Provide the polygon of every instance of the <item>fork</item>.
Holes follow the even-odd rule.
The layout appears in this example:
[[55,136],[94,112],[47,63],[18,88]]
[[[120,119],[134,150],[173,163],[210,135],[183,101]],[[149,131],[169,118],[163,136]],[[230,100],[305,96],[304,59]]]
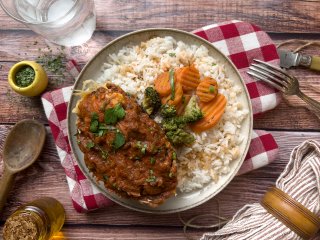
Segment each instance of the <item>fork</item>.
[[286,95],[295,95],[299,97],[312,107],[317,111],[320,112],[320,102],[317,101],[311,98],[306,95],[300,90],[299,85],[298,79],[291,75],[290,75],[285,71],[277,67],[267,63],[260,60],[254,59],[254,63],[252,63],[247,72],[250,75],[259,80],[261,80],[269,84],[275,88],[282,92]]

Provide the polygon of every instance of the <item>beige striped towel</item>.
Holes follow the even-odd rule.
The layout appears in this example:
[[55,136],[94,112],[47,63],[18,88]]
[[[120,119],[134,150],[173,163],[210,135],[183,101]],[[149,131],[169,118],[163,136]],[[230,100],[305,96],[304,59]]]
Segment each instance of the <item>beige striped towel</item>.
[[[289,162],[285,169],[276,182],[276,187],[282,190],[311,211],[320,217],[320,144],[313,140],[309,140],[296,147],[291,154]],[[287,240],[300,240],[301,238],[282,223],[266,211],[259,203],[248,205],[245,206],[237,212],[231,221],[226,224],[223,228],[213,233],[205,233],[200,240]],[[320,239],[319,233],[314,239]]]

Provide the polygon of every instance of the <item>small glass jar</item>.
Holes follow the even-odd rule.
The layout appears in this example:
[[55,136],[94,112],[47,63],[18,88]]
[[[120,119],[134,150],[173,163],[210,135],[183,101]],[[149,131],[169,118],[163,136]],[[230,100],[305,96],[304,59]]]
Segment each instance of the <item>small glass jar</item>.
[[17,240],[21,239],[40,240],[47,240],[60,231],[64,223],[65,219],[65,212],[63,207],[61,203],[55,199],[48,197],[44,197],[24,205],[19,208],[7,219],[3,229],[3,240]]

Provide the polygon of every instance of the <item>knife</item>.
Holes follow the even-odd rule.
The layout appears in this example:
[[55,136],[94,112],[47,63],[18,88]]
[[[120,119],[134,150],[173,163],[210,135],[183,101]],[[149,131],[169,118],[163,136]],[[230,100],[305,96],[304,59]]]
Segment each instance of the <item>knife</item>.
[[307,67],[313,70],[320,71],[320,56],[315,56],[303,55],[299,53],[287,52],[288,51],[278,50],[278,53],[280,57],[280,66],[284,68],[288,68],[296,66],[302,66]]

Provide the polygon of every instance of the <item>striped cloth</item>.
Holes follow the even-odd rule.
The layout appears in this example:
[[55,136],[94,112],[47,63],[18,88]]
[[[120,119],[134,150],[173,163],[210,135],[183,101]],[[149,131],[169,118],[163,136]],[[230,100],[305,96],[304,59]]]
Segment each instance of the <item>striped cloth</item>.
[[[294,149],[291,155],[290,160],[284,171],[277,180],[276,187],[283,191],[314,213],[320,218],[320,143],[309,139]],[[266,211],[258,202],[254,204],[247,205],[238,211],[230,222],[221,229],[214,233],[205,233],[200,240],[300,240],[301,238],[273,216]],[[320,232],[314,239],[320,240]]]

